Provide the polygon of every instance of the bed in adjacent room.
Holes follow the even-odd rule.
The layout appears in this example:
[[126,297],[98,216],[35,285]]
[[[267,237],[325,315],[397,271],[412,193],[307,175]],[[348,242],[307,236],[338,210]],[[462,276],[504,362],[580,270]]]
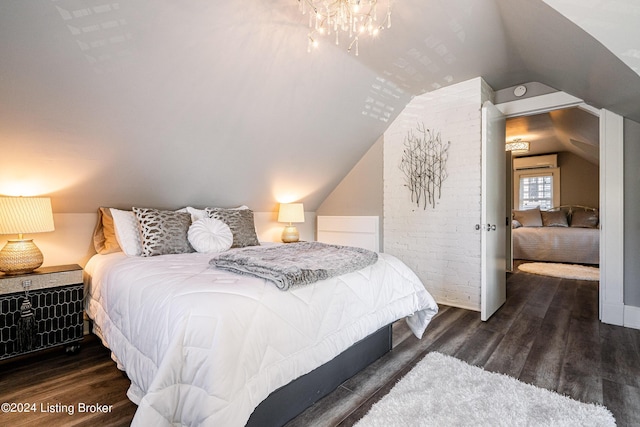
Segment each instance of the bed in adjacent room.
[[[134,425],[181,425],[244,426],[262,402],[276,401],[269,408],[285,408],[287,402],[277,402],[279,393],[321,368],[336,362],[342,355],[371,349],[355,350],[399,319],[405,318],[413,333],[420,338],[432,317],[437,313],[437,306],[416,275],[398,259],[388,255],[355,249],[360,260],[344,262],[329,275],[322,266],[310,274],[306,268],[294,273],[274,260],[292,257],[296,245],[305,250],[321,245],[338,264],[342,259],[342,252],[333,252],[336,246],[311,243],[274,246],[258,244],[249,209],[217,210],[213,218],[226,224],[226,228],[209,218],[211,210],[204,217],[181,215],[152,210],[128,212],[102,209],[96,239],[98,252],[86,265],[87,285],[86,308],[96,333],[110,350],[115,361],[131,380],[128,397],[139,406],[133,421]],[[237,274],[230,262],[240,260],[241,270],[258,258],[276,263],[276,270],[285,270],[280,282],[270,277],[272,270]],[[150,239],[159,229],[174,233],[171,238]],[[345,264],[355,264],[356,270],[344,272]],[[206,251],[220,242],[216,233],[227,243]],[[199,241],[192,229],[202,228]],[[110,226],[117,239],[109,242]],[[140,241],[136,242],[136,218]],[[303,386],[300,393],[309,392],[309,386]],[[308,263],[316,263],[304,252]],[[184,232],[188,243],[180,241]],[[284,255],[277,246],[289,251]]]
[[536,261],[583,264],[599,264],[599,246],[600,234],[598,213],[597,209],[580,206],[562,206],[545,211],[541,211],[537,208],[526,210],[514,211],[512,236],[513,240],[513,258],[518,259]]

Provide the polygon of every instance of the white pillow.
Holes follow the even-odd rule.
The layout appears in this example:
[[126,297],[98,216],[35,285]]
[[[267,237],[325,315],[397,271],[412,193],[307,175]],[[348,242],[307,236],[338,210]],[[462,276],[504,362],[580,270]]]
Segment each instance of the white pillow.
[[140,256],[142,253],[142,239],[138,221],[134,212],[110,208],[113,219],[116,239],[123,252],[130,256]]
[[223,222],[223,221],[211,218],[204,218],[194,222],[189,228],[188,233],[188,238],[189,242],[196,251],[202,253],[214,253],[226,251],[232,246],[233,240],[233,235],[228,225]]
[[208,217],[204,209],[199,209],[189,206],[185,208],[184,208],[187,212],[191,214],[192,222],[193,223],[201,219]]
[[[182,211],[187,212],[191,214],[193,223],[204,218],[208,218],[208,215],[205,209],[200,209],[189,206],[179,210]],[[243,205],[236,208],[231,208],[234,209],[249,209],[247,206]]]

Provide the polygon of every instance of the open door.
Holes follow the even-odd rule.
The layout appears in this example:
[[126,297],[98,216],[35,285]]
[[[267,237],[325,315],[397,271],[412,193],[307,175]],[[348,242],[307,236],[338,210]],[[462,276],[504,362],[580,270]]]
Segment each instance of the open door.
[[506,300],[506,239],[507,217],[505,217],[506,207],[506,182],[505,141],[506,122],[504,116],[491,102],[487,101],[482,108],[482,202],[480,230],[481,234],[481,320],[486,321],[495,313]]

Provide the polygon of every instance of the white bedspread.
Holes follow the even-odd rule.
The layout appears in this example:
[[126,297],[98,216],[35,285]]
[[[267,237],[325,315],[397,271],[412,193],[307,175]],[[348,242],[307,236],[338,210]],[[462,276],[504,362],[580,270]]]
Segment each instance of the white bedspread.
[[359,271],[284,292],[263,280],[209,268],[210,255],[194,253],[143,258],[116,254],[94,256],[84,269],[88,275],[86,309],[103,341],[111,350],[120,369],[124,369],[131,380],[128,397],[139,405],[132,424],[142,426],[185,425],[244,426],[255,407],[273,391],[330,360],[353,344],[387,324],[406,316],[413,333],[420,338],[430,320],[437,312],[437,305],[415,274],[394,257],[381,253],[377,263]]

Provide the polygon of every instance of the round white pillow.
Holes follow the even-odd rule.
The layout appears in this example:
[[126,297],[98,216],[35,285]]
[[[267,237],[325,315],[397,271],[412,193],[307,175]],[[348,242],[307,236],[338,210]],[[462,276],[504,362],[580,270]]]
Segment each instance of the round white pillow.
[[188,231],[188,239],[193,248],[198,252],[203,253],[214,253],[226,251],[232,246],[233,240],[233,235],[228,225],[222,221],[212,218],[203,218],[192,223]]

